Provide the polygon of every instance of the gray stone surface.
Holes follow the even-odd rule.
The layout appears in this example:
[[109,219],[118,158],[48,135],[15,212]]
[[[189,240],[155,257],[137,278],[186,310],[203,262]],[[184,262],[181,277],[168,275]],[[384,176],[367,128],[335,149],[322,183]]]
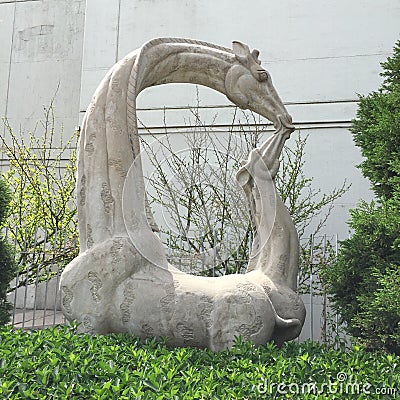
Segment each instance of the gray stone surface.
[[35,309],[23,308],[18,308],[14,310],[14,314],[12,319],[9,323],[13,325],[13,328],[18,328],[32,330],[42,329],[54,326],[55,325],[61,325],[65,324],[65,318],[61,311],[55,310],[51,308],[43,309],[39,308]]
[[54,139],[54,146],[59,146],[60,132],[63,127],[65,134],[64,139],[72,134],[75,126],[79,125],[79,106],[83,43],[85,0],[44,0],[42,1],[23,1],[0,3],[0,35],[2,42],[0,53],[0,116],[8,118],[15,132],[21,131],[26,132],[36,130],[38,135],[42,134],[41,125],[37,122],[44,117],[43,106],[49,106],[54,97],[56,131]]
[[[281,343],[299,336],[305,317],[305,307],[295,291],[298,263],[298,239],[291,217],[276,191],[273,179],[278,169],[278,160],[284,144],[294,129],[291,119],[273,86],[269,73],[260,66],[258,52],[239,42],[233,42],[233,50],[203,42],[183,39],[168,38],[153,40],[126,56],[109,71],[96,90],[85,116],[81,135],[78,169],[78,213],[81,251],[78,257],[69,264],[62,274],[60,284],[62,309],[67,319],[80,321],[82,331],[92,333],[127,332],[143,337],[168,337],[170,345],[206,347],[216,351],[230,347],[239,334],[259,345],[271,340]],[[247,274],[211,278],[193,276],[182,272],[168,263],[162,243],[150,226],[146,204],[136,114],[136,97],[144,88],[168,83],[193,83],[209,87],[222,93],[241,108],[252,110],[273,122],[277,132],[250,154],[236,176],[247,194],[256,234]]]
[[[16,289],[16,294],[14,290],[7,295],[7,301],[13,304],[14,308],[21,309],[47,309],[52,309],[61,310],[60,301],[60,297],[58,289],[59,283],[59,279],[55,277],[46,281],[30,284],[26,286],[21,286]],[[10,284],[13,286],[15,281]]]

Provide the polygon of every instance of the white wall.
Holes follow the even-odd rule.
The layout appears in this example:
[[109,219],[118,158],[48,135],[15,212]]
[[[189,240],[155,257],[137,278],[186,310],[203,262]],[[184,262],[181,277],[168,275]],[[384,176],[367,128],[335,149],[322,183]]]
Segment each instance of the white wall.
[[[78,123],[81,66],[84,20],[85,0],[47,0],[9,1],[0,0],[0,35],[1,39],[0,54],[0,116],[6,116],[16,131],[21,130],[26,131],[35,129],[38,119],[43,118],[43,106],[49,106],[51,99],[55,96],[55,108],[58,128],[63,124],[65,132],[70,134]],[[2,126],[0,132],[4,132]]]
[[[380,82],[380,63],[389,55],[400,32],[400,3],[396,0],[364,0],[324,2],[307,0],[301,2],[293,0],[256,0],[245,2],[237,0],[200,0],[196,1],[170,0],[0,0],[0,113],[7,116],[16,129],[33,129],[37,121],[42,115],[42,106],[47,105],[60,85],[55,103],[57,120],[69,133],[78,124],[96,87],[108,69],[119,59],[151,38],[162,36],[175,36],[192,38],[229,46],[232,40],[239,40],[259,49],[263,66],[270,71],[279,94],[286,103],[303,135],[310,134],[307,150],[307,172],[315,178],[315,186],[327,191],[340,184],[346,176],[353,187],[337,204],[327,230],[329,234],[338,232],[343,239],[349,232],[345,223],[349,210],[360,198],[371,199],[368,185],[355,167],[361,160],[359,152],[354,146],[348,130],[351,119],[355,116],[357,93],[365,94],[377,88]],[[169,85],[146,90],[139,98],[140,118],[154,131],[163,126],[163,106],[174,107],[166,113],[167,125],[183,125],[190,113],[185,107],[196,105],[196,89],[190,85]],[[222,95],[205,88],[200,88],[200,100],[205,121],[211,121],[212,115],[218,113],[217,124],[230,126],[232,108],[222,108],[230,103]]]
[[[400,3],[395,0],[374,1],[368,0],[323,2],[309,0],[300,2],[295,0],[275,1],[255,0],[248,2],[233,0],[212,1],[152,0],[88,0],[86,18],[80,111],[84,112],[97,85],[108,68],[116,61],[151,38],[179,36],[207,41],[230,47],[232,40],[239,40],[259,49],[263,66],[270,71],[281,98],[286,102],[302,135],[310,135],[308,142],[306,172],[315,178],[314,186],[326,192],[340,186],[345,178],[352,184],[350,191],[337,202],[325,233],[330,235],[337,233],[344,239],[348,234],[348,209],[354,206],[360,198],[371,199],[369,184],[354,166],[361,162],[359,151],[354,146],[348,129],[351,119],[355,117],[357,94],[366,94],[376,89],[380,82],[380,64],[391,52],[400,32]],[[170,85],[146,90],[139,98],[138,106],[147,110],[139,114],[147,127],[156,133],[163,124],[164,112],[153,108],[166,106],[175,108],[166,112],[167,125],[183,125],[190,113],[182,107],[196,105],[196,89],[189,85]],[[200,92],[201,106],[224,106],[230,102],[220,94],[201,87]],[[205,120],[218,111],[217,123],[230,126],[232,108],[202,109]]]
[[[379,62],[388,55],[399,35],[399,24],[400,10],[398,0],[379,1],[369,0],[322,2],[310,0],[300,2],[295,0],[277,1],[254,0],[246,3],[240,0],[221,0],[217,2],[209,0],[192,1],[172,0],[88,0],[85,33],[85,51],[83,71],[87,73],[110,67],[115,61],[153,37],[174,36],[193,38],[230,46],[232,40],[240,40],[259,49],[264,66],[270,69],[282,98],[287,101],[354,99],[356,93],[367,93],[375,88],[379,82]],[[86,73],[83,77],[82,104],[83,109],[98,82],[85,81]]]

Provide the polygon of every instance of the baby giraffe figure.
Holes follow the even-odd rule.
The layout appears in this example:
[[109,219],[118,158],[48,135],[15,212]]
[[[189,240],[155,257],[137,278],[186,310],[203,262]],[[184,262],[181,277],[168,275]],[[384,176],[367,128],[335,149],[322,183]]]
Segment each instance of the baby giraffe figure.
[[297,282],[299,251],[298,235],[293,221],[276,188],[274,181],[279,168],[279,160],[284,144],[294,129],[292,125],[283,120],[276,132],[259,147],[252,150],[247,159],[242,161],[242,165],[236,176],[239,183],[244,189],[248,202],[254,234],[251,257],[245,274],[261,273],[262,277],[260,281],[266,292],[274,305],[277,314],[284,318],[293,318],[299,321],[299,325],[294,325],[290,328],[281,329],[277,327],[272,338],[279,346],[285,341],[296,338],[300,333],[306,314],[304,305],[297,293]]

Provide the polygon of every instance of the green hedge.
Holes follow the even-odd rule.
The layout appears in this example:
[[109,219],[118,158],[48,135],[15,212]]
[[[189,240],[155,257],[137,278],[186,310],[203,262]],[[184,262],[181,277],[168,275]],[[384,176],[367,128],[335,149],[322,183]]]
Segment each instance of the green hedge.
[[[184,348],[169,349],[161,342],[154,340],[142,342],[128,335],[89,336],[75,333],[74,329],[63,327],[31,332],[2,327],[0,331],[0,398],[23,399],[223,399],[264,399],[273,398],[330,399],[355,398],[359,399],[396,398],[395,388],[400,391],[400,365],[398,357],[386,354],[366,352],[359,346],[346,351],[329,349],[312,342],[302,344],[288,343],[281,350],[271,344],[258,348],[253,348],[251,343],[238,340],[233,350],[215,354],[207,350]],[[390,394],[384,397],[376,390]]]

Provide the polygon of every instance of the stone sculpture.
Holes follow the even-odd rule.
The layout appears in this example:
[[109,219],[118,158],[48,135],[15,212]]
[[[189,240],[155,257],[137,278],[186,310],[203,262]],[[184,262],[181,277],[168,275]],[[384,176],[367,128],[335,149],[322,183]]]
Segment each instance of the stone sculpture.
[[[80,253],[64,270],[60,283],[63,312],[68,320],[78,320],[82,331],[92,333],[126,332],[142,337],[167,337],[171,346],[196,346],[218,351],[231,347],[236,336],[242,336],[258,345],[274,340],[279,344],[299,336],[305,317],[305,307],[296,292],[298,265],[298,237],[291,218],[276,190],[273,179],[278,169],[280,153],[286,140],[294,130],[291,119],[273,86],[268,72],[261,67],[257,50],[250,51],[247,45],[233,41],[233,49],[193,40],[164,38],[152,40],[114,65],[99,85],[85,115],[80,141],[77,182]],[[205,85],[224,94],[239,107],[251,110],[267,118],[274,124],[276,131],[262,146],[253,150],[236,175],[247,196],[256,233],[247,273],[217,277],[199,277],[184,273],[168,263],[162,243],[151,227],[150,215],[147,211],[136,115],[136,97],[145,88],[172,82],[184,82]]]

